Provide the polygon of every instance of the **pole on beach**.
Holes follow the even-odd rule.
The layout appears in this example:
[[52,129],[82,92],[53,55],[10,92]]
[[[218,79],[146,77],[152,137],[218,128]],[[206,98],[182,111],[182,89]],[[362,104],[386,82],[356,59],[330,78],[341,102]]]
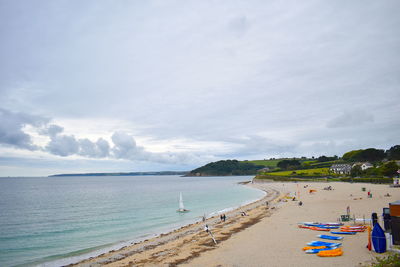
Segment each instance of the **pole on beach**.
[[217,244],[217,242],[214,237],[212,233],[207,224],[206,224],[204,228],[207,233],[209,233],[214,243]]
[[209,233],[211,237],[215,244],[217,244],[217,242],[214,237],[212,233],[211,232],[210,230]]

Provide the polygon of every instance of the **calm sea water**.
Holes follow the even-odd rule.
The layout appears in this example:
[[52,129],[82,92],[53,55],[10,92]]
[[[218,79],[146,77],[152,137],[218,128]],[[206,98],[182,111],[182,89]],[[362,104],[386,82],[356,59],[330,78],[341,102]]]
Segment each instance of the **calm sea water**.
[[[120,176],[78,177],[0,178],[0,266],[32,266],[36,265],[57,266],[70,263],[75,260],[108,250],[113,246],[119,246],[157,234],[197,220],[204,214],[209,215],[227,208],[239,206],[263,196],[264,192],[236,184],[237,182],[251,179],[251,177],[190,177],[168,176]],[[177,213],[179,195],[182,191],[185,207],[191,212],[183,214]]]

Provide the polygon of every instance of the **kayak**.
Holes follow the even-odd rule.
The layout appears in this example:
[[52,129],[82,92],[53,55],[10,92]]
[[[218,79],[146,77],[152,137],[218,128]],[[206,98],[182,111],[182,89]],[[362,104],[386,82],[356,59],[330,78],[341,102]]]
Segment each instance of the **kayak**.
[[330,229],[323,228],[317,227],[309,227],[308,229],[312,230],[321,231],[330,231]]
[[364,226],[343,226],[339,228],[343,229],[365,229],[368,227]]
[[321,231],[330,231],[330,229],[326,228],[324,228],[312,226],[298,225],[299,228],[303,228],[312,230]]
[[334,247],[338,247],[342,245],[342,243],[335,243],[320,241],[313,241],[306,244],[309,246],[319,246]]
[[325,223],[313,222],[301,222],[297,224],[309,225],[311,226],[311,225],[315,226],[317,225],[332,226],[342,226],[343,224],[344,223],[329,222]]
[[319,249],[326,248],[326,246],[308,246],[304,247],[301,249],[305,251],[306,250],[315,249]]
[[373,228],[372,233],[372,242],[375,252],[379,253],[383,253],[386,252],[386,239],[385,234],[383,230],[380,226],[379,223],[376,223]]
[[334,234],[341,234],[350,235],[354,235],[358,232],[346,232],[340,231],[342,232],[336,232],[332,231],[329,233]]
[[322,235],[321,235],[316,236],[323,239],[336,240],[340,240],[344,238],[339,236],[338,236]]
[[318,252],[318,254],[317,255],[321,257],[332,257],[339,256],[343,255],[343,250],[342,252],[341,248],[335,248],[337,249],[330,250],[326,250]]
[[314,249],[306,250],[305,252],[308,254],[313,254],[318,253],[322,251],[333,250],[339,248],[337,247],[326,247],[328,248]]
[[333,225],[319,224],[314,224],[306,223],[304,224],[305,226],[316,227],[330,229],[336,229],[340,227],[338,226]]
[[364,229],[339,229],[343,232],[363,232],[366,230]]

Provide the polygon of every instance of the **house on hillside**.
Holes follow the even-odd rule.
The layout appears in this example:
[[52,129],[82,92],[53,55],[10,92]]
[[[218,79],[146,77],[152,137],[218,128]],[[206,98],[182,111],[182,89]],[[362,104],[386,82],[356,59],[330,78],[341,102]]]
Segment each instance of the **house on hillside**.
[[361,167],[361,168],[363,171],[370,168],[373,168],[373,165],[371,163],[367,162],[366,162],[362,164]]
[[336,174],[350,174],[352,166],[348,164],[334,164],[330,167],[330,171],[334,172]]
[[363,162],[357,162],[359,163],[355,163],[352,165],[352,169],[353,168],[357,166],[360,166],[361,170],[363,171],[367,169],[375,167],[370,163],[368,162],[361,163]]

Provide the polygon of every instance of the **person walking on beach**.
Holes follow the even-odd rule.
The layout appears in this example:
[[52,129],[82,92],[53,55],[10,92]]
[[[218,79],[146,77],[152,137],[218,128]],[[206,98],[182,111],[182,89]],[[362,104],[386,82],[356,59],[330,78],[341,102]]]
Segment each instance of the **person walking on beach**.
[[226,215],[224,213],[222,217],[224,223],[226,220]]

